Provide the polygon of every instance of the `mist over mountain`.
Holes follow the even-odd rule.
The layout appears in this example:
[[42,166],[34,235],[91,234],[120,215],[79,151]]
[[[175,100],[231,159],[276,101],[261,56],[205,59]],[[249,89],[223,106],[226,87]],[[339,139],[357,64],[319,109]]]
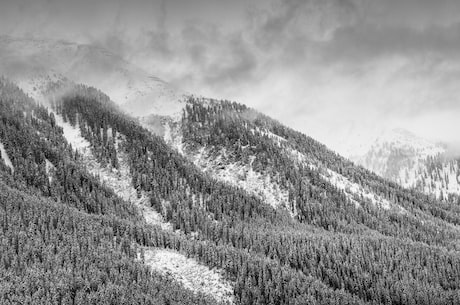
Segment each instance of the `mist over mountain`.
[[75,1],[22,0],[18,1],[3,1],[0,18],[0,33],[16,37],[69,41],[104,48],[154,75],[187,92],[222,99],[237,100],[279,120],[290,127],[315,137],[343,155],[387,129],[401,127],[432,140],[459,146],[456,132],[459,128],[457,117],[460,113],[458,98],[458,61],[460,9],[456,0],[442,0],[435,5],[430,1],[404,0],[400,1],[348,0],[307,1],[277,0],[223,1],[205,0],[189,1],[135,0],[129,4],[119,0]]
[[460,304],[460,162],[458,151],[458,38],[459,8],[457,1],[372,1],[339,0],[163,1],[75,1],[23,0],[0,3],[0,304],[140,304],[177,305],[193,304],[432,305]]
[[458,196],[460,193],[460,173],[458,165],[459,159],[456,151],[444,144],[434,143],[415,135],[407,130],[401,129],[395,129],[381,134],[364,154],[360,156],[352,156],[351,159],[357,163],[385,178],[409,189],[416,189],[441,200],[457,201]]

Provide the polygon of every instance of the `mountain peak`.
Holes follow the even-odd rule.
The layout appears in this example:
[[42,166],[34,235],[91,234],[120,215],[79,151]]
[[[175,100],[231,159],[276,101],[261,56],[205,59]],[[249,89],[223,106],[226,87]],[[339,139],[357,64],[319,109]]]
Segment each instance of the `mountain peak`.
[[445,148],[439,144],[437,144],[422,137],[416,135],[410,131],[402,128],[394,128],[396,129],[387,130],[381,133],[381,134],[375,141],[371,146],[370,151],[375,150],[381,150],[386,148],[389,150],[404,150],[406,154],[416,154],[424,158],[430,156],[435,156],[445,152]]

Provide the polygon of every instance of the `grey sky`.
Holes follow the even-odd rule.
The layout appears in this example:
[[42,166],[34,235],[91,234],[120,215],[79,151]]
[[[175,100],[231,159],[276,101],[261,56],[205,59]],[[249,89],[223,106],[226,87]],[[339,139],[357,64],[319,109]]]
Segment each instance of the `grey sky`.
[[256,108],[295,128],[315,137],[345,154],[347,144],[358,145],[383,128],[403,127],[428,138],[460,143],[457,133],[460,128],[460,43],[460,0],[252,0],[248,1],[200,0],[173,0],[165,1],[143,0],[124,1],[62,0],[0,0],[0,33],[16,36],[27,35],[48,38],[57,38],[104,46],[141,66],[154,74],[191,92],[240,101]]

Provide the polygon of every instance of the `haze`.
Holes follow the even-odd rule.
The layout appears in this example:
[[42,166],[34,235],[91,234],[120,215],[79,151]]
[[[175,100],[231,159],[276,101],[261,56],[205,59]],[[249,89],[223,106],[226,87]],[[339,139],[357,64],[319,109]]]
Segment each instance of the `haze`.
[[321,141],[345,155],[355,153],[383,129],[402,127],[424,137],[458,146],[458,138],[460,107],[460,0],[315,0],[267,1],[177,0],[163,1],[141,0],[132,1],[2,0],[0,4],[0,34],[21,37],[60,39],[102,46],[187,91],[211,97],[235,100],[253,107]]

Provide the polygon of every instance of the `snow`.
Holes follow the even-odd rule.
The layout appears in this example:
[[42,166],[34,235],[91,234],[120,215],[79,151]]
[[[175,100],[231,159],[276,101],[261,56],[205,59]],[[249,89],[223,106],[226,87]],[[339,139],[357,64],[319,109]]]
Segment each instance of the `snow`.
[[224,279],[222,275],[215,269],[211,269],[206,266],[197,263],[195,259],[188,258],[181,254],[171,250],[151,248],[144,248],[144,262],[154,270],[166,275],[170,275],[175,279],[182,283],[185,288],[208,295],[220,302],[234,303],[233,294],[233,289],[231,283]]
[[14,167],[4,147],[3,143],[0,142],[0,148],[1,156],[4,162],[11,170],[14,174]]
[[51,184],[53,177],[53,172],[55,169],[55,167],[52,162],[51,162],[47,159],[45,159],[45,166],[46,174],[48,175],[48,179]]
[[[445,152],[444,148],[414,135],[406,130],[400,129],[395,129],[383,133],[378,137],[367,152],[363,156],[351,158],[356,162],[380,175],[395,181],[397,176],[402,175],[399,173],[394,173],[394,161],[402,162],[406,164],[405,169],[407,168],[410,172],[414,172],[427,158],[436,156]],[[394,153],[400,154],[401,160],[392,160],[389,158],[394,157]]]
[[314,170],[319,171],[322,178],[344,192],[348,199],[350,199],[358,209],[360,206],[359,202],[355,199],[360,198],[368,200],[377,207],[387,210],[394,208],[398,209],[399,211],[403,211],[403,208],[391,203],[390,201],[374,193],[358,184],[351,181],[346,177],[320,164],[314,164],[308,160],[307,156],[296,150],[292,149],[288,153],[294,161],[305,165]]
[[[260,173],[253,170],[252,166],[255,156],[251,156],[249,164],[245,164],[242,162],[230,162],[225,148],[218,154],[212,153],[210,150],[203,147],[197,152],[191,152],[184,147],[182,136],[179,123],[166,122],[164,126],[165,128],[164,138],[165,142],[175,149],[186,158],[191,161],[203,171],[210,174],[213,178],[241,188],[257,197],[274,208],[289,207],[288,195],[288,191],[277,184],[269,175]],[[273,134],[266,132],[266,135],[277,140],[279,139]]]
[[261,129],[257,127],[254,129],[249,130],[254,134],[257,133],[262,136],[266,136],[273,140],[280,148],[281,144],[282,143],[288,141],[284,138],[275,134],[270,131],[265,129]]
[[388,131],[383,132],[373,145],[384,145],[389,144],[395,146],[399,148],[408,148],[417,151],[420,157],[435,156],[446,151],[444,148],[423,138],[419,137],[412,133],[406,130],[398,128]]
[[[140,209],[147,224],[158,225],[164,230],[172,231],[172,225],[164,221],[163,217],[152,208],[150,207],[148,196],[142,191],[138,199],[137,192],[131,185],[132,178],[129,171],[128,158],[126,154],[120,149],[117,150],[117,154],[119,163],[119,169],[107,167],[102,167],[95,159],[91,151],[89,142],[81,136],[79,128],[73,126],[64,122],[61,116],[55,114],[57,124],[64,128],[64,137],[80,152],[83,163],[89,172],[98,177],[107,186],[113,189],[115,193],[125,200],[133,203]],[[233,290],[231,284],[222,277],[217,270],[211,270],[207,267],[199,264],[194,260],[174,251],[154,248],[145,248],[145,263],[153,269],[172,276],[186,287],[194,291],[200,291],[213,297],[217,300],[228,301],[232,303]],[[123,139],[123,135],[117,134],[116,145],[118,148]]]
[[107,50],[97,46],[72,43],[62,41],[4,37],[0,38],[0,50],[4,54],[9,54],[0,63],[0,71],[15,71],[10,77],[33,98],[40,100],[41,91],[47,88],[49,83],[65,79],[97,88],[103,91],[116,103],[129,113],[135,116],[146,116],[153,113],[160,115],[179,116],[185,104],[183,101],[185,93],[175,88],[171,85]]
[[288,195],[288,191],[284,189],[274,182],[269,175],[264,174],[254,171],[252,166],[255,156],[251,156],[249,165],[241,162],[228,162],[227,152],[223,149],[216,157],[209,151],[202,147],[199,152],[195,154],[187,153],[188,158],[192,160],[194,164],[218,180],[240,187],[249,193],[256,195],[264,202],[270,205],[274,208],[285,207],[289,207]]
[[[427,194],[434,194],[437,199],[447,199],[449,194],[460,194],[459,171],[458,165],[456,161],[445,158],[446,154],[446,149],[442,146],[417,136],[403,129],[395,129],[381,134],[376,140],[367,153],[360,157],[353,158],[354,161],[368,169],[385,178],[395,182],[406,188],[415,188]],[[434,160],[436,166],[433,170],[430,160]]]
[[[174,123],[173,121],[169,121],[164,124],[164,135],[163,137],[166,143],[177,150],[181,155],[185,155],[183,142],[183,138],[180,130],[180,126],[178,122]],[[173,124],[177,125],[175,126],[177,127],[172,127]]]
[[47,92],[48,88],[50,84],[62,82],[66,81],[65,77],[55,71],[51,69],[50,71],[39,73],[31,72],[31,73],[21,77],[15,78],[16,84],[30,97],[42,104],[45,102],[44,93]]
[[389,201],[377,195],[372,193],[368,190],[365,189],[360,185],[356,183],[352,182],[347,178],[341,175],[334,171],[327,169],[327,173],[320,175],[327,181],[334,185],[339,189],[344,191],[348,198],[352,200],[355,204],[355,205],[359,206],[359,203],[353,198],[357,197],[361,197],[370,201],[374,205],[383,209],[388,210],[392,207]]
[[[61,126],[64,131],[64,136],[71,145],[75,149],[80,153],[83,163],[89,172],[96,176],[107,186],[114,190],[116,194],[126,201],[133,203],[140,209],[147,223],[160,226],[166,230],[171,230],[171,224],[164,222],[161,215],[149,206],[149,198],[145,193],[141,193],[141,197],[138,199],[137,191],[131,184],[132,178],[129,169],[127,155],[119,149],[117,155],[119,159],[119,169],[113,168],[108,166],[104,167],[97,161],[91,151],[90,144],[86,139],[82,137],[78,126],[72,126],[69,122],[64,122],[62,116],[58,115],[54,113],[57,125]],[[117,145],[122,139],[122,135],[118,134]]]
[[[449,161],[445,160],[438,165],[439,166],[430,171],[427,165],[429,162],[417,164],[416,170],[403,169],[400,171],[401,175],[397,182],[406,187],[418,187],[427,194],[434,194],[436,198],[440,199],[447,200],[449,194],[460,194],[460,170],[457,161],[453,160]],[[401,178],[403,171],[405,171],[406,176]]]
[[56,124],[62,128],[64,136],[69,144],[71,144],[73,148],[77,150],[85,155],[90,155],[89,149],[90,151],[90,143],[85,139],[81,136],[79,126],[72,126],[69,122],[65,122],[62,116],[58,115],[54,113]]

